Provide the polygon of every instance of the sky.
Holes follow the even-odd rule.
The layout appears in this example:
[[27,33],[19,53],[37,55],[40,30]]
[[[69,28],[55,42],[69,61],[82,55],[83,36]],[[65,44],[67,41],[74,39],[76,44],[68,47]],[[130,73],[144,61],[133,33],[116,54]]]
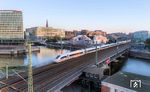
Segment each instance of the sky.
[[46,19],[48,19],[49,25],[50,27],[66,29],[67,30],[79,30],[83,29],[94,30],[102,30],[108,32],[108,33],[121,32],[127,33],[136,31],[141,30],[150,30],[150,0],[0,0],[0,9],[5,10],[20,10],[23,12],[24,28],[28,28],[38,26],[45,26]]

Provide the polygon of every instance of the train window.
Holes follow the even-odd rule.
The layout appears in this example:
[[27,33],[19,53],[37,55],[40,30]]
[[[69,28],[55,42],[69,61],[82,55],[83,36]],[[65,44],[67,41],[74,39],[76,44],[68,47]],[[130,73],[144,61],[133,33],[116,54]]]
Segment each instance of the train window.
[[78,52],[80,53],[71,54],[70,56],[79,55],[77,54],[82,54],[82,52]]
[[55,58],[57,59],[61,56],[59,55]]
[[68,56],[65,56],[61,57],[61,59],[63,59],[67,57]]
[[90,49],[92,50],[88,50],[91,51],[96,50],[94,49]]
[[68,56],[73,56],[75,54],[71,54]]

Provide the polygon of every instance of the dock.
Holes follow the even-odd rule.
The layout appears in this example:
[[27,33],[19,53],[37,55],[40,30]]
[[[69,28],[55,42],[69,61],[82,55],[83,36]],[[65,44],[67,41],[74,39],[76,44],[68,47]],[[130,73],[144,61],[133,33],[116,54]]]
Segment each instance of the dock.
[[[23,54],[28,53],[28,49],[24,46],[0,46],[0,55],[12,55]],[[36,46],[32,47],[32,52],[40,51],[40,48],[38,47],[34,47]]]

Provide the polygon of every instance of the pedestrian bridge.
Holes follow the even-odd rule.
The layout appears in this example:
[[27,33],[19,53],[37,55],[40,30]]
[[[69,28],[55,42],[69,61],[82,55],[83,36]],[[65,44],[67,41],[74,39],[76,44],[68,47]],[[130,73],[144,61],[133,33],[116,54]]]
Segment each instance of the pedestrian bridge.
[[[105,60],[109,57],[110,57],[111,61],[115,60],[115,58],[119,57],[123,54],[129,50],[130,46],[130,41],[125,41],[123,42],[119,42],[112,46],[108,46],[104,48],[98,48],[96,52],[88,53],[83,55],[79,57],[69,59],[64,61],[60,63],[51,64],[34,69],[33,70],[33,80],[34,92],[59,92],[62,88],[71,83],[79,77],[84,69],[88,66],[95,64],[95,61],[99,61],[97,63],[99,64],[104,63]],[[19,77],[13,77],[13,76],[6,79],[1,80],[0,88],[1,92],[27,92],[28,90],[28,84],[26,80],[27,80],[27,73],[20,73],[21,76],[24,77],[25,80]],[[97,55],[97,59],[96,57]]]

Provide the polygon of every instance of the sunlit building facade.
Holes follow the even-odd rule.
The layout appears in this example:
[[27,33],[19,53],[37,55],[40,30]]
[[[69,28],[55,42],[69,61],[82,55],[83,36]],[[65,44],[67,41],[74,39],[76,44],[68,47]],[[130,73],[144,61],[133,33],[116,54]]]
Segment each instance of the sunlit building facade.
[[15,43],[13,42],[17,43],[22,42],[22,41],[24,38],[23,24],[23,20],[22,13],[21,11],[13,10],[0,10],[0,43],[8,44]]
[[31,34],[36,37],[39,38],[43,38],[41,39],[48,38],[52,38],[56,36],[64,38],[65,36],[65,31],[62,29],[58,29],[50,27],[34,27],[30,28],[27,28],[26,31],[27,33]]

